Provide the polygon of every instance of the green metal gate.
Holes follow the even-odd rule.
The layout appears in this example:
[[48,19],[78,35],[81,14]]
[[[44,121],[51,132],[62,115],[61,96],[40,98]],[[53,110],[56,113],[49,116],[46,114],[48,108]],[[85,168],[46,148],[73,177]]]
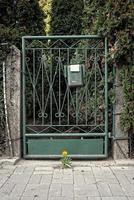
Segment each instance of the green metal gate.
[[107,157],[108,133],[108,103],[107,78],[108,74],[107,69],[107,39],[94,35],[83,36],[24,36],[22,39],[23,62],[22,85],[22,108],[23,144],[23,156],[26,158],[58,158],[64,149],[67,150],[72,158],[102,158]]

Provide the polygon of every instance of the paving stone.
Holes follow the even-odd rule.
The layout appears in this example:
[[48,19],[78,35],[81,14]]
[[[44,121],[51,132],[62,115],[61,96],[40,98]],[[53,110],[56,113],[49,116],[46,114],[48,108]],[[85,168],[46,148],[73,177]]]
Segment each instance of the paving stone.
[[25,167],[24,166],[20,166],[18,167],[14,170],[13,174],[23,174],[23,173],[25,169]]
[[70,183],[71,184],[72,183],[73,185],[73,177],[63,177],[62,181],[63,185],[65,183]]
[[34,200],[48,200],[48,197],[46,196],[36,196],[35,195]]
[[99,192],[102,197],[109,196],[109,197],[113,195],[112,194],[108,185],[109,184],[103,183],[97,183],[97,185]]
[[88,197],[88,200],[101,200],[101,197]]
[[129,185],[130,183],[127,178],[124,174],[116,174],[117,179],[121,185]]
[[15,186],[15,183],[10,183],[8,182],[5,184],[4,185],[0,190],[0,194],[7,195],[9,195]]
[[39,167],[35,167],[35,171],[53,171],[53,168],[52,167],[40,166]]
[[75,197],[74,200],[87,200],[89,199],[85,196],[81,196],[79,197]]
[[124,192],[119,184],[109,184],[109,186],[113,196],[124,196],[125,195]]
[[13,176],[12,174],[10,178],[9,181],[10,182],[16,183],[27,184],[28,180],[29,182],[30,176],[31,175],[23,174],[13,174]]
[[94,176],[100,176],[101,174],[101,167],[92,167],[92,169]]
[[25,191],[29,191],[32,190],[30,191],[37,190],[41,190],[48,191],[49,187],[49,185],[45,184],[28,184],[25,189]]
[[0,169],[0,175],[3,174],[11,175],[13,173],[14,169],[13,170],[11,169],[7,169],[4,168]]
[[32,175],[29,180],[29,184],[39,184],[41,180],[42,175],[38,174],[32,174]]
[[125,173],[126,176],[130,176],[130,177],[134,176],[134,167],[129,167],[129,171],[128,169],[127,173]]
[[67,197],[69,198],[74,196],[74,191],[73,184],[62,184],[62,196]]
[[95,177],[97,179],[101,179],[108,180],[106,179],[111,180],[109,179],[113,180],[117,178],[113,175],[109,175],[103,174],[105,173],[100,171],[100,174],[96,174]]
[[64,182],[69,181],[73,181],[73,177],[74,178],[72,174],[63,174],[63,178],[62,176],[63,180],[63,182],[66,181]]
[[60,182],[63,184],[73,184],[73,180],[69,179],[64,179]]
[[128,180],[131,184],[134,184],[134,175],[132,174],[127,174],[125,175]]
[[5,193],[0,192],[0,198],[1,200],[5,200],[9,199],[9,197],[8,193],[4,194]]
[[82,185],[85,184],[84,176],[83,175],[79,173],[80,174],[75,174],[74,172],[74,184],[78,185]]
[[125,184],[127,185],[123,185],[122,187],[125,194],[125,195],[131,197],[132,195],[134,199],[134,185],[132,184]]
[[53,178],[56,179],[62,179],[63,175],[63,170],[59,170],[57,169],[55,170],[54,170],[53,174]]
[[34,200],[34,198],[32,197],[21,197],[21,199],[19,200]]
[[62,177],[64,179],[73,179],[73,174],[63,174]]
[[50,174],[50,175],[54,172],[50,171],[46,171],[40,170],[42,171],[34,171],[33,174],[36,175],[36,174],[39,175],[37,174],[41,175],[46,174]]
[[88,176],[94,176],[93,171],[91,170],[87,171],[82,171],[81,173]]
[[100,196],[96,186],[95,184],[88,184],[90,185],[85,184],[83,185],[74,185],[74,193],[75,197],[84,196],[97,196],[95,197],[99,196],[98,197]]
[[3,169],[14,170],[18,167],[15,165],[5,165],[4,164]]
[[134,200],[134,197],[128,197],[129,200]]
[[0,175],[0,189],[4,183],[8,180],[9,176],[10,175],[5,174],[7,175],[1,174]]
[[50,184],[52,180],[52,175],[47,175],[49,174],[45,175],[42,175],[41,177],[40,184],[45,184],[50,185]]
[[74,167],[74,171],[82,171],[80,172],[85,171],[91,171],[92,170],[91,167]]
[[48,200],[75,200],[71,197],[67,198],[69,197],[63,197],[57,196],[59,197],[49,197]]
[[110,180],[112,184],[113,181],[113,183],[117,182],[116,179],[116,178],[113,173],[109,167],[94,167],[92,168],[93,172],[93,173],[97,181],[99,181],[103,182],[103,181],[107,182],[107,179],[109,181]]
[[9,197],[1,197],[1,200],[9,200]]
[[22,172],[25,174],[30,174],[31,175],[33,173],[34,169],[34,167],[25,167],[24,171]]
[[62,183],[63,178],[62,180],[62,178],[57,178],[55,179],[56,178],[52,179],[52,184],[61,183]]
[[121,196],[117,197],[102,197],[102,200],[129,200],[125,197],[119,197]]
[[50,185],[49,194],[49,199],[51,197],[55,197],[59,196],[60,197],[62,193],[62,188],[61,184],[52,184]]
[[111,169],[117,171],[121,172],[121,170],[124,174],[124,171],[130,169],[132,167],[128,166],[112,166]]
[[134,167],[103,167],[101,166],[79,167],[72,169],[65,169],[48,167],[41,164],[41,166],[39,165],[21,166],[21,165],[13,167],[7,167],[0,170],[0,200],[101,200],[134,200],[134,182],[133,178],[134,174]]
[[65,174],[69,174],[67,175],[71,174],[69,175],[73,174],[73,170],[69,168],[70,169],[66,168],[68,169],[62,169],[62,173]]
[[93,175],[93,174],[86,173],[82,173],[83,175],[84,181],[87,185],[88,184],[96,183],[96,180],[94,176]]
[[70,176],[65,176],[65,178],[63,174],[63,177],[55,178],[52,179],[52,184],[60,183],[63,184],[73,184],[73,176],[68,175]]
[[16,198],[18,197],[10,197],[4,196],[6,197],[1,197],[0,200],[20,200],[20,197]]
[[21,185],[23,184],[16,184],[12,190],[9,195],[11,199],[12,198],[17,198],[21,197],[22,194],[24,190],[25,186],[25,184]]
[[104,177],[100,178],[95,178],[96,182],[97,183],[101,182],[99,183],[103,182],[101,183],[106,183],[109,184],[107,183],[114,184],[118,184],[118,180],[116,178],[112,179],[114,178],[107,178]]
[[42,197],[47,198],[48,192],[48,187],[45,185],[35,184],[31,185],[33,184],[29,184],[29,186],[28,184],[25,190],[23,193],[23,197],[33,197],[44,198]]

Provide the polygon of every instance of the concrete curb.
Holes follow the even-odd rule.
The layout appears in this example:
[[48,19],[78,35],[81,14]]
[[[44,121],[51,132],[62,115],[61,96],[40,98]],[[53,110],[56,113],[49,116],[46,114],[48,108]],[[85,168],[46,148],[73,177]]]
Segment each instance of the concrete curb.
[[[29,166],[41,166],[46,167],[59,168],[60,164],[61,165],[60,161],[48,160],[24,160],[20,158],[16,157],[12,158],[1,158],[0,161],[0,167],[6,165],[10,165]],[[133,160],[129,159],[125,159],[127,160],[104,160],[82,161],[72,161],[72,166],[73,168],[82,167],[100,167],[119,166],[134,166],[134,158]]]
[[10,166],[15,165],[19,162],[20,158],[16,157],[12,157],[14,158],[0,158],[0,167],[2,167],[4,165],[12,165]]
[[[72,161],[72,166],[73,168],[78,167],[101,167],[118,166],[134,166],[134,160],[126,159],[128,160],[99,160],[93,161],[95,160],[91,161],[92,160],[88,161]],[[48,160],[50,161],[46,160],[26,160],[20,159],[20,160],[17,164],[17,165],[24,166],[38,166],[49,167],[58,168],[61,164],[61,162],[60,161]]]

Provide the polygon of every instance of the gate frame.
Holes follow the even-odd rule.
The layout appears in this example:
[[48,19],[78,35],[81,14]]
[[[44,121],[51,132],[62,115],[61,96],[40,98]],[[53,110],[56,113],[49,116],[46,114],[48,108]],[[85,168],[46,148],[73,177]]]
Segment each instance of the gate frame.
[[[97,133],[93,133],[89,135],[92,137],[97,136],[104,136],[104,154],[90,155],[71,155],[71,158],[86,159],[103,159],[108,157],[108,66],[107,62],[108,48],[108,42],[107,37],[104,38],[100,36],[96,35],[57,35],[53,36],[23,36],[22,39],[22,68],[21,87],[21,98],[22,96],[21,105],[22,105],[21,108],[22,118],[21,122],[23,143],[22,146],[22,152],[23,158],[28,159],[38,159],[42,158],[51,159],[59,158],[62,156],[58,155],[27,155],[26,152],[26,141],[25,124],[26,126],[25,119],[25,75],[25,39],[38,39],[47,39],[45,40],[54,39],[98,39],[104,39],[104,45],[105,51],[104,49],[105,55],[104,54],[105,60],[105,87],[104,85],[105,97],[105,133],[100,133],[102,134]],[[42,134],[43,137],[48,137],[49,135]],[[41,137],[40,135],[36,135],[36,137]],[[77,134],[77,136],[81,136],[81,134]],[[56,136],[56,134],[51,135],[54,136]],[[32,136],[32,134],[29,135]],[[35,136],[34,133],[33,136]]]

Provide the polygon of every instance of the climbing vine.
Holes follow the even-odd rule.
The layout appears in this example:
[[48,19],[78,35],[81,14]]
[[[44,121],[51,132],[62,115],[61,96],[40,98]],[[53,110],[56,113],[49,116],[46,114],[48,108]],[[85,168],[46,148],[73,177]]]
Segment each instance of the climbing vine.
[[124,109],[121,116],[121,124],[124,131],[127,132],[131,131],[132,134],[134,127],[134,96],[133,92],[134,90],[134,81],[133,83],[134,77],[134,66],[127,66],[129,67],[123,66],[123,68],[120,72],[120,75],[122,82],[124,92],[124,96],[125,100]]
[[27,35],[44,35],[44,14],[41,10],[39,6],[38,0],[0,0],[0,155],[7,150],[6,149],[6,142],[8,139],[6,138],[5,123],[4,101],[3,98],[3,68],[2,64],[5,60],[10,50],[11,45],[15,45],[16,46],[21,50],[21,40],[22,36]]
[[122,129],[127,132],[131,130],[131,133],[133,133],[134,119],[134,113],[132,107],[134,106],[133,99],[133,88],[134,86],[132,82],[134,74],[133,70],[133,66],[134,46],[133,41],[134,33],[132,29],[133,25],[134,15],[134,5],[132,0],[124,0],[126,1],[118,0],[107,0],[109,1],[103,0],[98,1],[96,0],[86,0],[85,5],[83,21],[83,27],[84,33],[97,34],[104,36],[107,36],[109,43],[109,54],[108,58],[109,62],[109,67],[112,71],[113,66],[117,68],[121,69],[121,80],[123,87],[125,100],[124,109],[121,115],[121,121]]

